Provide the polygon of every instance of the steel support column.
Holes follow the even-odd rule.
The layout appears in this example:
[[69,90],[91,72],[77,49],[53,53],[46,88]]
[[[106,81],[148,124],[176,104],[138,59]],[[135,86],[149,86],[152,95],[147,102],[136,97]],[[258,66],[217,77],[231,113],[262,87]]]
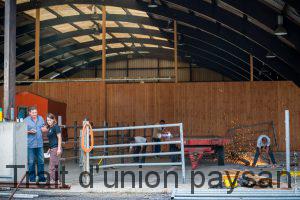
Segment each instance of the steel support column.
[[178,83],[178,51],[177,47],[178,47],[177,43],[178,39],[177,34],[177,23],[175,19],[174,22],[174,58],[175,74],[175,83]]
[[4,118],[8,120],[13,120],[11,111],[15,104],[15,91],[16,69],[16,0],[5,0],[5,17],[4,21],[5,25],[4,32]]
[[40,53],[40,8],[37,8],[36,11],[35,28],[35,80],[38,80],[39,78],[39,65],[40,59],[39,61]]
[[253,57],[254,56],[250,55],[250,80],[252,83],[254,79],[253,76]]

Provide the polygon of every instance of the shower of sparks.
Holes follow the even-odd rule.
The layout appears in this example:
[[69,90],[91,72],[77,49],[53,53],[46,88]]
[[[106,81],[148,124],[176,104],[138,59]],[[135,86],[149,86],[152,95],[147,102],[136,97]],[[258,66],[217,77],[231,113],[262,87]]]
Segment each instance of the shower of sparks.
[[[227,162],[232,163],[246,165],[250,165],[253,163],[255,151],[256,151],[256,143],[257,139],[256,134],[253,134],[253,130],[250,129],[252,128],[246,128],[242,129],[235,129],[233,133],[231,133],[231,136],[232,142],[225,146],[225,158]],[[262,160],[260,156],[257,162],[257,165],[264,165],[269,164],[263,160]],[[235,125],[235,121],[232,121],[232,124]]]

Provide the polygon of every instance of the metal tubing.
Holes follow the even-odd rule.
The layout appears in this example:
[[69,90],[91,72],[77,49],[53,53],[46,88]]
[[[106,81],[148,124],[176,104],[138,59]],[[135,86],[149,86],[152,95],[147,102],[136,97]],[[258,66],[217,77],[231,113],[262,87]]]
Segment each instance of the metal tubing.
[[[290,134],[289,117],[289,110],[285,110],[285,134],[286,138],[285,136],[286,148],[286,171],[289,172],[290,172]],[[289,177],[288,175],[287,178]]]
[[165,142],[154,142],[144,143],[140,143],[134,144],[136,143],[121,144],[105,145],[100,145],[94,146],[94,150],[96,148],[106,148],[119,147],[123,147],[138,146],[143,146],[163,144],[179,144],[182,142],[180,141],[167,141]]
[[4,114],[4,118],[8,120],[15,120],[11,118],[11,111],[14,111],[10,108],[15,108],[15,95],[16,91],[15,87],[16,77],[16,0],[5,0],[5,12],[2,16],[4,15],[4,73],[4,84],[3,88],[4,94],[3,98]]
[[277,135],[275,125],[273,120],[271,124],[272,124],[273,134],[274,140],[276,147],[276,149],[278,152],[279,148],[276,135]]
[[261,189],[263,190],[249,189],[235,189],[232,194],[227,194],[227,190],[223,189],[213,189],[205,190],[201,189],[203,190],[196,190],[194,194],[193,193],[192,195],[190,191],[181,191],[173,190],[172,194],[171,199],[224,199],[222,198],[229,199],[298,199],[300,198],[300,194],[299,190],[270,190],[272,189],[267,190]]
[[[24,199],[29,199],[38,198],[39,195],[35,194],[15,194],[14,193],[13,198]],[[11,195],[8,193],[0,193],[0,198],[1,196],[4,197],[8,197]]]
[[126,130],[132,130],[139,129],[152,128],[169,127],[181,126],[180,125],[180,123],[176,123],[178,124],[169,124],[159,125],[155,125],[139,126],[133,126],[123,127],[119,127],[105,128],[93,129],[94,132],[100,132],[109,131]]
[[103,168],[120,167],[124,167],[141,166],[172,166],[176,165],[180,166],[181,164],[181,162],[170,162],[168,163],[132,163],[116,164],[112,164],[99,166],[95,166],[92,168],[96,169]]
[[[158,163],[125,163],[110,164],[108,165],[104,164],[101,166],[95,166],[94,169],[105,168],[115,167],[138,166],[168,166],[181,165],[182,169],[182,179],[184,184],[186,179],[185,172],[185,167],[184,150],[183,127],[183,123],[179,123],[175,124],[154,125],[140,126],[135,126],[121,127],[107,128],[93,129],[94,132],[104,132],[104,145],[94,146],[94,149],[99,148],[104,148],[104,156],[92,156],[87,159],[103,159],[112,158],[110,159],[117,158],[122,158],[121,162],[124,162],[124,158],[141,157],[146,157],[162,155],[181,155],[181,162]],[[157,128],[162,127],[180,127],[180,140],[160,142],[138,143],[117,144],[113,144],[109,145],[105,143],[107,137],[106,133],[109,131],[121,131],[128,130],[128,132],[133,129],[133,134],[136,129]],[[141,146],[160,145],[164,144],[181,144],[181,150],[177,152],[173,152],[151,153],[132,154],[114,155],[109,155],[111,156],[106,155],[106,148],[118,147],[116,148],[124,147]],[[122,139],[124,143],[124,138],[122,133]]]
[[[107,141],[108,143],[107,136],[107,131],[104,131],[104,136],[103,140],[104,144],[103,146],[107,146],[108,145]],[[103,148],[103,152],[106,157],[107,155],[107,148]],[[108,126],[105,120],[104,122],[104,127],[107,128]],[[103,160],[103,165],[104,165],[108,164],[106,163],[106,159]]]
[[[121,131],[121,141],[123,145],[124,143],[124,131],[125,130]],[[123,147],[121,150],[122,154],[126,153],[125,152]],[[124,163],[124,158],[121,158],[121,163]]]
[[294,200],[299,200],[299,195],[298,197],[293,196],[286,198],[288,197],[280,196],[273,196],[267,197],[269,196],[264,197],[254,196],[255,197],[248,195],[250,196],[236,196],[238,197],[232,196],[219,196],[197,197],[175,197],[171,199],[180,200],[194,200],[200,198],[198,199],[205,200],[217,199],[220,200],[255,200],[253,199],[258,200],[287,200],[285,199]]
[[101,156],[90,156],[90,159],[101,159],[101,158],[103,159],[108,158],[112,159],[117,158],[122,158],[139,157],[144,157],[155,156],[159,156],[176,155],[180,155],[181,153],[181,151],[177,151],[179,152],[170,152],[154,153],[150,153],[134,154],[117,155]]
[[180,136],[181,152],[181,157],[182,169],[182,173],[183,183],[187,182],[186,181],[185,170],[185,166],[184,151],[184,146],[183,131],[183,125],[184,124],[180,123]]
[[78,147],[77,136],[78,138],[77,133],[77,121],[74,121],[74,145],[73,143],[74,151],[74,157],[76,157],[75,162],[76,163],[78,163],[78,158],[77,160],[78,154]]
[[[116,78],[112,79],[112,78],[104,80],[100,78],[88,79],[43,79],[35,80],[31,79],[25,80],[17,80],[14,82],[19,83],[56,83],[75,82],[99,82],[106,81],[104,82],[122,81],[148,81],[167,80],[172,80],[171,76],[166,78]],[[5,83],[2,81],[0,81],[0,83]]]

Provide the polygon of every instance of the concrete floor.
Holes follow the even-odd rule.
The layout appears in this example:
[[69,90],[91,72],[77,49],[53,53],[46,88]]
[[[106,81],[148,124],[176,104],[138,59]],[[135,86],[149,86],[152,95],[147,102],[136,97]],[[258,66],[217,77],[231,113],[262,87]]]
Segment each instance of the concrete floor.
[[[172,171],[178,173],[178,189],[190,192],[192,189],[191,168],[187,160],[186,173],[186,183],[182,183],[181,168],[180,166],[174,167],[170,166],[166,167],[145,167],[141,168],[135,167],[126,167],[104,170],[106,171],[100,169],[98,172],[94,172],[93,181],[93,187],[84,188],[80,185],[79,180],[81,170],[78,164],[76,164],[72,161],[64,163],[67,173],[65,183],[71,185],[71,189],[62,191],[58,190],[41,190],[43,189],[34,190],[22,189],[17,193],[26,193],[28,192],[38,194],[40,195],[41,199],[118,199],[169,199],[171,193],[175,187],[175,179],[173,175],[170,175],[166,180],[163,174]],[[270,171],[273,175],[273,179],[276,180],[276,169],[268,168],[255,168],[234,164],[227,164],[224,166],[217,166],[216,163],[210,160],[203,160],[199,168],[194,172],[201,171],[205,176],[205,182],[201,189],[209,189],[208,181],[211,177],[215,179],[216,175],[209,176],[209,173],[213,171],[218,171],[222,173],[225,170],[239,170],[243,171],[247,170],[251,170],[256,174],[262,171]],[[113,184],[116,172],[118,175],[118,187],[109,188],[104,185],[104,172],[108,173],[107,180],[107,184]],[[121,175],[122,171],[125,172],[129,171],[135,174],[135,188],[132,187],[132,177],[128,175],[125,176],[123,183],[124,183],[124,187],[122,187]],[[147,186],[145,180],[148,179],[148,184],[153,185],[157,184],[157,179],[155,175],[151,175],[146,178],[147,174],[152,171],[156,172],[159,176],[160,180],[158,185],[153,188]],[[196,184],[199,184],[201,180],[200,176],[196,175],[194,180]],[[286,178],[282,177],[281,181],[286,183]],[[300,178],[297,182],[298,189],[300,185]],[[47,160],[45,169],[48,169]],[[164,186],[167,179],[167,187]],[[141,182],[139,179],[139,175],[141,175]],[[292,181],[293,186],[294,188],[294,181]],[[195,191],[199,190],[197,187]]]

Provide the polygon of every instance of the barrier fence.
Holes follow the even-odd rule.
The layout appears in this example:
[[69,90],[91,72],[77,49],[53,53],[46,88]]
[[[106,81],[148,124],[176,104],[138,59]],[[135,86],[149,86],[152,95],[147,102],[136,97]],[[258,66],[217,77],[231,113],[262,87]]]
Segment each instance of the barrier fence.
[[[185,164],[184,151],[183,128],[183,123],[178,123],[176,124],[153,125],[133,126],[124,127],[104,128],[98,128],[92,129],[93,133],[99,132],[103,134],[104,138],[103,145],[94,145],[92,149],[103,149],[103,155],[90,155],[90,151],[85,153],[81,150],[81,155],[83,155],[82,162],[83,170],[90,172],[90,160],[109,159],[121,159],[127,158],[142,157],[169,156],[180,155],[180,161],[176,162],[157,162],[143,163],[139,162],[131,163],[123,163],[125,162],[110,164],[104,163],[96,168],[124,167],[141,166],[175,166],[173,165],[181,166],[182,172],[182,179],[184,183],[186,178],[185,173]],[[168,141],[158,142],[134,143],[123,143],[113,144],[107,145],[107,139],[110,133],[113,131],[139,130],[144,129],[167,128],[166,127],[179,127],[180,133],[178,138],[173,138]],[[166,145],[173,145],[171,144],[177,145],[176,144],[180,145],[180,149],[177,151],[172,151],[156,153],[149,153],[145,152],[137,154],[127,154],[122,150],[122,154],[114,155],[108,155],[107,149],[112,148],[117,148],[132,147],[143,146]],[[85,148],[90,148],[90,138],[87,136],[90,131],[88,127],[85,132],[80,134],[82,138],[82,134],[86,134],[84,140]]]

